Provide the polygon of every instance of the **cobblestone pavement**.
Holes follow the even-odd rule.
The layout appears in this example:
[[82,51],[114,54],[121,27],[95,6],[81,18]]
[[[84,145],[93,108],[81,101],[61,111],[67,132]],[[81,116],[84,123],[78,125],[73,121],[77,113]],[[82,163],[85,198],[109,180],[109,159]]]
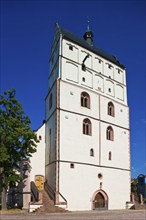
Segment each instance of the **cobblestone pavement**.
[[122,210],[116,211],[118,210],[114,211],[100,211],[78,212],[74,212],[61,214],[61,213],[56,214],[48,213],[43,214],[43,213],[38,215],[38,214],[23,213],[21,214],[3,214],[0,216],[0,220],[146,220],[146,210]]

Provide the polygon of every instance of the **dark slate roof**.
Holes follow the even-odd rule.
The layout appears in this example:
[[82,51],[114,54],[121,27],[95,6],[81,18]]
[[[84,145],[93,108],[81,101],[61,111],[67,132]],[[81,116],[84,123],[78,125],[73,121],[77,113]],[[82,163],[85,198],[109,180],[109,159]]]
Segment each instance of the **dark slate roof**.
[[59,25],[57,23],[58,30],[64,39],[70,40],[71,41],[79,45],[96,54],[106,59],[115,64],[123,69],[125,69],[125,66],[118,61],[120,60],[116,60],[118,59],[113,55],[109,54],[101,49],[97,48],[94,44],[92,45],[91,45],[88,43],[82,38],[81,38],[65,29]]

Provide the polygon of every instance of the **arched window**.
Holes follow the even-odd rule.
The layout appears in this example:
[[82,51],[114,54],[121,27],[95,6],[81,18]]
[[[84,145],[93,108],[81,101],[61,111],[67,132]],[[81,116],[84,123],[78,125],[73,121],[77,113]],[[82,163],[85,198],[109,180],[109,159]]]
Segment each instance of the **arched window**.
[[86,119],[83,120],[83,134],[90,135],[93,133],[91,131],[92,127],[91,129],[91,124],[90,120],[86,118]]
[[90,150],[90,156],[94,157],[94,151],[92,147]]
[[106,136],[107,140],[109,140],[113,141],[114,139],[114,132],[112,127],[110,126],[108,126],[106,132]]
[[109,160],[112,160],[112,154],[110,150],[109,155]]
[[108,105],[108,115],[113,116],[114,118],[115,114],[114,105],[112,102],[109,102]]
[[90,97],[88,93],[84,92],[82,92],[81,95],[81,106],[83,107],[90,108]]
[[49,111],[52,107],[52,94],[51,92],[49,99]]

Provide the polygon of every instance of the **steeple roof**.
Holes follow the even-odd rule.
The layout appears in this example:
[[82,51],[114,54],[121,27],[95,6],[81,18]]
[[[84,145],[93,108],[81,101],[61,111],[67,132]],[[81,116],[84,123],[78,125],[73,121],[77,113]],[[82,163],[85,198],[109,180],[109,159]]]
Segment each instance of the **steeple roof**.
[[87,42],[88,43],[91,45],[93,45],[93,36],[94,36],[91,30],[90,31],[89,23],[89,19],[86,21],[88,22],[87,29],[83,37]]
[[[59,32],[62,36],[62,38],[66,39],[81,46],[86,49],[106,59],[120,67],[120,68],[125,69],[125,66],[122,64],[120,62],[114,55],[111,55],[106,52],[103,50],[96,47],[93,43],[91,44],[87,41],[85,39],[81,38],[74,34],[70,32],[64,28],[57,24],[57,28]],[[90,31],[93,35],[92,31],[89,30],[89,33]],[[85,35],[87,33],[86,31]]]

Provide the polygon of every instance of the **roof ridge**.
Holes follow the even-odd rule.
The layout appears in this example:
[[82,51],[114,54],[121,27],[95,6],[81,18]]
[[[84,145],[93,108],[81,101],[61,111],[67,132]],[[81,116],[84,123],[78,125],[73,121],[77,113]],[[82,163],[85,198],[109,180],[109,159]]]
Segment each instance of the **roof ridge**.
[[100,48],[96,47],[97,46],[93,43],[91,46],[90,44],[85,41],[87,40],[85,40],[79,36],[69,31],[63,27],[61,26],[57,23],[56,24],[56,25],[60,34],[62,34],[62,36],[63,38],[68,39],[74,42],[96,54],[106,59],[115,64],[123,69],[125,69],[125,66],[122,64],[120,62],[116,57],[115,55],[110,54],[104,50]]

